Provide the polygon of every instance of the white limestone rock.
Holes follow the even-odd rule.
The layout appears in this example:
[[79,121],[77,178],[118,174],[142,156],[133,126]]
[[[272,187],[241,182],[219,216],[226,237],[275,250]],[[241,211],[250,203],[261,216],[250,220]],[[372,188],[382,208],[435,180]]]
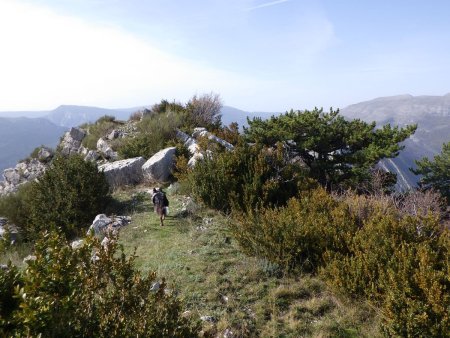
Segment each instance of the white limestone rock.
[[62,154],[67,156],[68,155],[74,154],[78,153],[81,145],[82,140],[83,140],[86,135],[86,132],[82,129],[77,127],[73,127],[70,131],[65,133],[63,140],[62,140],[60,145]]
[[105,158],[113,160],[115,160],[119,157],[118,156],[117,152],[113,151],[113,150],[107,142],[107,141],[102,138],[100,138],[97,142],[97,150],[105,156]]
[[176,148],[174,147],[170,147],[160,151],[151,157],[142,167],[142,171],[145,179],[152,182],[166,182],[169,178],[172,172],[173,167],[174,163],[174,159]]
[[128,185],[133,185],[141,182],[143,178],[142,167],[146,160],[142,157],[137,157],[104,164],[99,166],[99,170],[104,172],[107,180],[111,187],[115,188],[116,187]]

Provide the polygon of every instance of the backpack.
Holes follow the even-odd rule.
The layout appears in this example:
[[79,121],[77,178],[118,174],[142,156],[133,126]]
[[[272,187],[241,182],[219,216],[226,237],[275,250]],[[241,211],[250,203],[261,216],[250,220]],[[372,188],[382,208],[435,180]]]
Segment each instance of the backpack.
[[154,195],[153,199],[153,202],[155,206],[162,208],[168,206],[169,204],[168,200],[166,196],[163,192],[158,192]]

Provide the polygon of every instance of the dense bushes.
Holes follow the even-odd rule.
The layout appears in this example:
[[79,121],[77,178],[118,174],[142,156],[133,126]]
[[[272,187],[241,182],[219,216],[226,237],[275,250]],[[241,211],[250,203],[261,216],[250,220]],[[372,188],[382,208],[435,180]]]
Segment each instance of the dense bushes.
[[264,206],[285,204],[290,197],[295,196],[300,189],[310,184],[302,175],[301,167],[287,161],[282,145],[270,149],[256,145],[252,146],[242,143],[231,152],[216,153],[211,157],[207,157],[204,161],[199,161],[189,173],[188,177],[193,194],[199,198],[208,206],[217,210],[230,211],[233,206],[235,210],[244,211],[249,211],[260,205]]
[[450,281],[449,274],[450,240],[448,230],[444,230],[438,219],[432,216],[400,216],[394,212],[375,212],[345,244],[349,252],[345,254],[328,251],[325,266],[323,272],[332,285],[354,296],[365,296],[381,307],[384,317],[385,330],[388,335],[434,337],[443,337],[450,332]]
[[164,280],[158,289],[154,285],[157,276],[152,272],[145,277],[141,276],[133,267],[134,257],[126,258],[123,252],[117,252],[118,246],[115,240],[110,240],[105,248],[94,238],[87,238],[83,246],[74,250],[60,233],[46,233],[36,244],[36,260],[28,262],[28,267],[22,272],[11,266],[0,272],[0,336],[87,337],[193,337],[198,330],[198,324],[189,322],[181,316],[181,305],[178,300],[166,292]]
[[335,288],[355,297],[363,297],[370,300],[382,312],[384,333],[388,336],[435,337],[448,337],[450,332],[450,232],[440,222],[439,210],[428,209],[412,214],[404,204],[408,203],[407,196],[397,205],[394,199],[383,195],[368,197],[349,194],[338,198],[329,196],[324,190],[314,190],[308,193],[304,191],[299,198],[291,199],[284,208],[263,208],[239,217],[240,223],[231,224],[232,233],[246,253],[263,258],[291,272],[297,270],[319,272]]
[[78,234],[90,224],[95,215],[103,211],[109,196],[109,186],[103,173],[98,172],[97,165],[88,161],[84,161],[81,156],[70,156],[69,158],[59,157],[55,158],[51,166],[37,182],[32,183],[30,194],[30,218],[27,226],[28,234],[35,234],[50,227],[61,227],[63,231],[69,238]]
[[7,217],[11,222],[19,226],[24,237],[28,239],[34,239],[40,231],[56,227],[60,227],[68,238],[72,237],[84,231],[92,221],[96,214],[101,213],[109,198],[109,187],[103,173],[98,172],[96,164],[84,161],[80,156],[75,155],[68,158],[62,157],[56,157],[49,168],[39,180],[22,187],[17,194],[4,197],[0,199],[0,215]]
[[356,222],[350,214],[348,207],[336,201],[323,190],[319,189],[304,194],[300,199],[291,199],[285,207],[275,208],[264,208],[260,210],[253,211],[241,218],[239,224],[231,226],[232,232],[245,252],[264,258],[286,270],[300,269],[304,271],[316,271],[318,267],[323,266],[323,255],[327,249],[340,252],[346,249],[343,245],[356,229]]
[[182,114],[178,112],[168,111],[164,113],[147,115],[137,124],[138,134],[134,137],[125,139],[122,145],[117,150],[122,157],[127,158],[141,156],[145,158],[149,158],[157,152],[167,146],[170,141],[174,142],[176,133],[176,129],[182,125]]

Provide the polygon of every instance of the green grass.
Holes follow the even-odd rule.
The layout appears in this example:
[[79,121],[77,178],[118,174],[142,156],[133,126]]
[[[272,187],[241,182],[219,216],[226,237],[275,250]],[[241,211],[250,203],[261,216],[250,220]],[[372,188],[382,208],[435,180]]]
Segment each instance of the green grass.
[[142,187],[137,191],[123,191],[116,193],[115,197],[120,201],[123,211],[132,217],[132,223],[121,230],[120,241],[128,254],[135,252],[137,267],[143,272],[152,270],[166,279],[169,289],[181,298],[192,316],[213,316],[215,323],[204,323],[204,336],[213,336],[230,328],[236,337],[375,337],[381,335],[378,330],[379,318],[365,303],[353,302],[333,294],[319,278],[310,275],[292,276],[285,276],[274,266],[254,258],[243,255],[227,230],[227,224],[231,220],[215,212],[198,208],[192,213],[182,213],[182,204],[186,201],[186,197],[177,195],[169,195],[171,215],[166,219],[164,228],[160,226],[158,216],[154,214],[149,195],[142,192]]
[[[204,322],[202,336],[207,337],[221,336],[228,328],[236,337],[379,337],[379,317],[366,303],[351,301],[334,293],[317,277],[309,275],[286,276],[274,265],[243,254],[227,230],[227,226],[232,220],[216,212],[190,205],[189,212],[182,212],[182,206],[189,200],[185,196],[169,194],[170,214],[166,219],[164,228],[159,225],[159,217],[154,213],[149,194],[150,187],[139,186],[114,192],[114,201],[104,212],[109,215],[130,215],[133,221],[121,230],[119,239],[127,254],[136,253],[136,267],[143,272],[156,271],[160,278],[165,278],[169,290],[178,296],[183,302],[187,315],[195,317],[212,316],[215,322]],[[22,259],[31,253],[32,245],[18,244],[0,254],[0,263],[6,263],[9,258],[18,266],[23,266]]]

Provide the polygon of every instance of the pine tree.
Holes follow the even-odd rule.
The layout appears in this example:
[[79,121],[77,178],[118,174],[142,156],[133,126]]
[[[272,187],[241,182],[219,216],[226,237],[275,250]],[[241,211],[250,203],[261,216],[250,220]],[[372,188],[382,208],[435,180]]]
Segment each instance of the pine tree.
[[299,156],[309,169],[311,177],[315,179],[323,186],[329,189],[337,187],[358,187],[361,183],[370,179],[371,170],[381,159],[395,157],[405,147],[399,144],[416,131],[416,125],[411,125],[404,128],[392,127],[388,124],[380,128],[376,126],[375,122],[367,123],[358,119],[348,120],[339,115],[339,109],[325,114],[322,109],[315,109],[311,111],[291,111],[279,116],[273,116],[267,120],[256,118],[248,121],[249,127],[244,129],[247,141],[262,143],[269,146],[273,146],[278,142],[283,142],[292,149],[293,156]]
[[441,193],[446,198],[448,203],[450,203],[450,142],[443,145],[442,152],[438,155],[434,156],[434,160],[430,161],[427,157],[421,160],[415,161],[418,169],[410,169],[417,175],[423,175],[420,180],[419,183],[422,188],[427,189],[433,188]]

